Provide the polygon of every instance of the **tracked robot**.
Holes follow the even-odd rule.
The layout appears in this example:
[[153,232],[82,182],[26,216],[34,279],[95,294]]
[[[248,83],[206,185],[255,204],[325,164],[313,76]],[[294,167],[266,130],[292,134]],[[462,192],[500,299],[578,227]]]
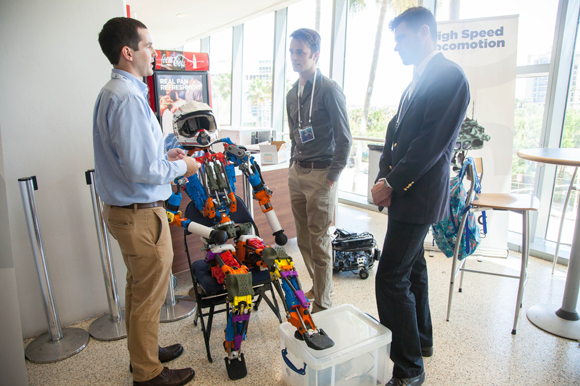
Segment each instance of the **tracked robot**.
[[[224,347],[227,354],[225,361],[230,379],[239,379],[248,375],[241,344],[245,340],[253,304],[252,274],[249,269],[255,267],[269,271],[272,282],[283,302],[287,320],[297,329],[294,337],[304,341],[311,349],[322,350],[335,345],[322,329],[316,327],[309,309],[310,304],[304,294],[292,259],[281,246],[286,244],[287,239],[277,217],[271,202],[272,192],[264,182],[259,165],[244,147],[236,145],[228,138],[218,139],[218,129],[211,108],[204,103],[190,102],[180,107],[174,114],[173,127],[175,136],[180,145],[191,155],[197,152],[195,158],[202,166],[197,174],[188,178],[182,177],[175,180],[177,188],[168,201],[167,212],[170,225],[181,226],[204,239],[206,254],[205,260],[211,268],[211,275],[227,289],[228,308]],[[279,246],[265,246],[262,239],[252,234],[252,223],[236,224],[230,219],[231,213],[237,210],[235,191],[235,171],[237,167],[252,186],[253,198],[258,201]],[[209,227],[181,217],[179,210],[182,189],[186,192],[202,215],[212,220],[214,225]],[[223,144],[223,152],[213,152],[212,147]],[[231,238],[235,244],[227,243]]]

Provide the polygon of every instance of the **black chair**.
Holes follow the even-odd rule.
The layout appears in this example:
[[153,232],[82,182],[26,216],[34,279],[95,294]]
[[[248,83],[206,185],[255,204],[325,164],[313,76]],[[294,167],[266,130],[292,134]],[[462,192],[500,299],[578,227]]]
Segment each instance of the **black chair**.
[[[210,268],[203,258],[197,260],[192,263],[187,242],[187,236],[192,234],[185,229],[184,238],[185,249],[191,273],[193,285],[190,296],[195,297],[197,304],[194,325],[197,326],[198,319],[200,320],[207,354],[209,362],[213,362],[211,355],[209,343],[214,315],[223,312],[229,313],[229,306],[227,302],[227,293],[223,285],[219,284],[215,278],[211,276]],[[253,306],[254,312],[258,309],[263,298],[282,324],[279,307],[270,278],[270,273],[266,270],[262,271],[258,268],[251,268],[252,280],[255,301]],[[237,211],[230,214],[230,219],[236,224],[251,223],[255,233],[259,238],[259,232],[243,201],[236,195],[237,205]],[[197,223],[212,227],[214,222],[201,214],[192,201],[186,208],[185,217]],[[270,290],[272,299],[266,295]],[[207,316],[207,326],[203,318]],[[224,305],[216,310],[216,307]],[[207,312],[202,311],[209,308]]]

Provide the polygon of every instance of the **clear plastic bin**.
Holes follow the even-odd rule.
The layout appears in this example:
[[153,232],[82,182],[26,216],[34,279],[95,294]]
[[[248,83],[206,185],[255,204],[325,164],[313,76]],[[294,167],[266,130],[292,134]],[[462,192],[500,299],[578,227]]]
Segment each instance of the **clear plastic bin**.
[[340,386],[345,385],[362,386],[366,385],[373,386],[385,384],[390,378],[390,363],[389,359],[391,338],[391,331],[369,316],[352,305],[345,304],[312,315],[317,327],[322,328],[336,345],[328,349],[319,351],[308,348],[305,342],[295,339],[294,335],[296,328],[287,322],[280,325],[279,330],[281,341],[282,381],[289,386]]

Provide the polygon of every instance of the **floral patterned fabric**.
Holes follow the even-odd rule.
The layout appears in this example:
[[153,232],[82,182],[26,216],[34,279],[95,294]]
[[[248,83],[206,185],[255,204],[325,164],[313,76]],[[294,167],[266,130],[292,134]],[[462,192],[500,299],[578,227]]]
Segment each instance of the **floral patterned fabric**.
[[[457,236],[462,215],[470,209],[470,206],[466,207],[467,192],[463,184],[463,179],[469,165],[474,163],[473,158],[467,157],[458,175],[450,179],[450,212],[448,217],[437,223],[432,225],[432,229],[433,237],[439,249],[448,257],[452,257],[457,240]],[[481,241],[479,228],[474,213],[469,213],[466,222],[463,232],[458,257],[460,261],[466,257],[474,253]],[[476,173],[474,173],[476,194],[481,192],[481,187]]]

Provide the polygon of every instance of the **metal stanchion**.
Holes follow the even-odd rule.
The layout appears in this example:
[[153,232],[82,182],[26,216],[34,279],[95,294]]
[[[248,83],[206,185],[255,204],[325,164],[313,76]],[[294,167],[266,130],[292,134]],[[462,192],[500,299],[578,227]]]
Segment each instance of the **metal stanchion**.
[[244,175],[243,178],[242,185],[243,189],[243,193],[245,204],[251,217],[253,218],[254,217],[253,208],[254,205],[253,200],[253,192],[252,187],[248,179]]
[[32,248],[39,277],[49,332],[43,334],[28,345],[25,350],[25,355],[31,362],[42,363],[56,362],[72,356],[84,349],[89,339],[89,334],[85,330],[78,328],[68,328],[62,329],[52,291],[48,269],[46,264],[37,213],[34,191],[38,189],[35,176],[18,179]]
[[196,310],[196,303],[194,299],[186,296],[174,295],[173,278],[172,272],[170,272],[170,278],[165,302],[162,306],[160,314],[160,322],[163,323],[177,321],[189,316]]
[[94,179],[94,170],[85,171],[86,183],[90,186],[96,230],[99,243],[103,273],[109,308],[109,314],[106,314],[95,320],[89,327],[89,332],[92,337],[98,340],[109,341],[121,339],[127,337],[124,314],[124,310],[120,308],[113,263],[111,257],[111,252],[104,219],[102,213],[101,201],[96,191],[96,187],[93,183]]

